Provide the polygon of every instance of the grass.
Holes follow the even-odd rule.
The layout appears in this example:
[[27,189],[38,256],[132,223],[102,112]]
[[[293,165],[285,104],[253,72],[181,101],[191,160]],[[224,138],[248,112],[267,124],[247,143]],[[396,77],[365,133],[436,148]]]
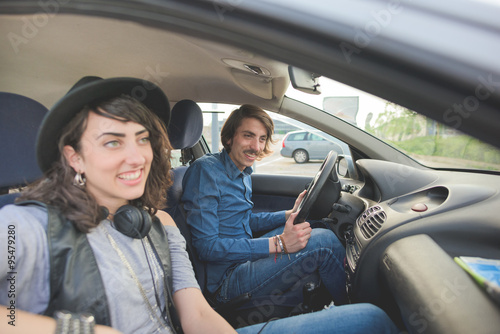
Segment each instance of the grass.
[[433,136],[417,137],[407,140],[391,142],[391,144],[412,155],[449,158],[470,161],[469,167],[476,165],[476,168],[498,170],[500,163],[500,151],[491,146],[471,137],[464,135],[456,135],[452,136]]

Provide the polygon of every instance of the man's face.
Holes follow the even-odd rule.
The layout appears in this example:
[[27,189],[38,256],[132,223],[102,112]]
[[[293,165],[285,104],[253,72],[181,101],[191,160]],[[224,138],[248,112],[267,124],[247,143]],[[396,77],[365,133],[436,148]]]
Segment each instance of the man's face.
[[229,154],[230,157],[240,171],[242,171],[247,167],[251,167],[256,159],[261,156],[267,141],[267,131],[263,123],[254,118],[244,118],[241,124],[237,129],[234,136],[229,143],[231,150]]

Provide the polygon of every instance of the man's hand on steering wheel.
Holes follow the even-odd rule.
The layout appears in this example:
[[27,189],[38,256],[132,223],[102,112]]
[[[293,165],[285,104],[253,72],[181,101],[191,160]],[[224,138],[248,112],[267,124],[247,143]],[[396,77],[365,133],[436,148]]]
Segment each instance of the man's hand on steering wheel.
[[334,168],[337,161],[337,151],[331,150],[323,162],[318,172],[309,185],[306,193],[299,205],[297,218],[295,220],[294,224],[300,224],[306,220],[311,212],[318,216],[327,215],[333,203],[337,202],[340,196],[341,186],[337,175]]
[[303,199],[307,192],[307,190],[305,190],[300,193],[295,202],[294,206],[291,210],[287,210],[286,213],[286,220],[287,218],[287,221],[291,214],[297,212],[298,209]]
[[[290,215],[285,224],[284,232],[283,232],[282,236],[284,240],[285,246],[288,253],[294,253],[299,251],[303,249],[307,244],[311,235],[312,228],[308,222],[304,222],[300,224],[294,224],[295,219],[298,213],[299,212],[295,212]],[[304,194],[306,192],[302,192],[300,196]]]

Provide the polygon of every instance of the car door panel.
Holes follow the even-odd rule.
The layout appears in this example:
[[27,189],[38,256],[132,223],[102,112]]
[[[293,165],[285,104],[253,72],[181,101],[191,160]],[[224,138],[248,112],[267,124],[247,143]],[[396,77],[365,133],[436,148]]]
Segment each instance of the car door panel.
[[287,210],[292,208],[298,195],[304,190],[305,190],[307,185],[312,179],[312,177],[299,176],[281,175],[257,174],[252,174],[252,199],[254,203],[253,211],[255,212]]
[[307,137],[307,141],[306,141],[308,149],[310,159],[319,159],[322,153],[325,149],[324,145],[320,137],[313,135],[315,134],[308,133]]

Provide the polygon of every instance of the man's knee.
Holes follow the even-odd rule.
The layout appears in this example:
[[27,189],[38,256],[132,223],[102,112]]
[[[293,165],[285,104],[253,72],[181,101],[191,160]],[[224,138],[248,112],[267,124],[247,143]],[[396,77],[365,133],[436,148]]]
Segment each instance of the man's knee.
[[326,258],[331,258],[333,261],[335,257],[336,260],[342,262],[346,255],[345,249],[343,245],[337,237],[331,230],[325,229],[313,229],[308,244],[304,250],[312,255],[312,254],[316,254],[320,262],[326,260]]
[[324,312],[321,317],[325,317],[339,326],[346,323],[353,332],[386,333],[398,333],[397,328],[387,314],[380,308],[374,305],[365,303],[353,304],[338,306],[333,306],[322,312]]

